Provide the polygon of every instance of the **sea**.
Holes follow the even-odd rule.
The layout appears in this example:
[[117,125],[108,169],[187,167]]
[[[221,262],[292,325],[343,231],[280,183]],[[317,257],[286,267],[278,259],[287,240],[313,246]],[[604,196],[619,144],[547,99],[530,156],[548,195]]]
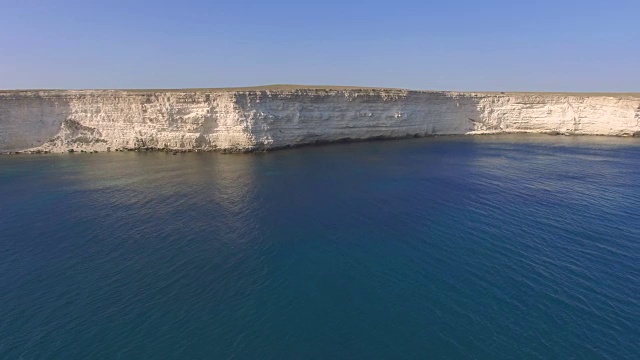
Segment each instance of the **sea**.
[[640,359],[640,138],[529,135],[430,138],[328,145],[250,154],[127,152],[0,156],[0,359],[607,359]]

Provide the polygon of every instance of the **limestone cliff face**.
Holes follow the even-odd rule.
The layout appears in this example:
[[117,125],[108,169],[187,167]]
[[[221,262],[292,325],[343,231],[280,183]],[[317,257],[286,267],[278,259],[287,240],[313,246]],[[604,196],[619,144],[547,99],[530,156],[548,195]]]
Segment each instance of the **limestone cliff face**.
[[259,90],[115,91],[0,91],[0,151],[45,150],[53,151],[82,150],[98,150],[145,147],[176,149],[191,149],[245,151],[348,139],[386,138],[454,134],[474,134],[512,132],[544,132],[619,136],[640,134],[640,95],[605,94],[601,95],[579,94],[513,93],[508,94],[410,91],[389,89],[341,89],[302,88],[294,89]]

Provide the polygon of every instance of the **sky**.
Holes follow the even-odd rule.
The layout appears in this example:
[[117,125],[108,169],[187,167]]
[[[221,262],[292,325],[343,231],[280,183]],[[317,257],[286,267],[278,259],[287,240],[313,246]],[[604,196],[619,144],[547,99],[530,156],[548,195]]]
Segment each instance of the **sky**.
[[628,92],[640,92],[640,0],[579,1],[567,0],[403,1],[336,1],[332,0],[312,1],[183,0],[177,1],[0,0],[0,89],[51,88],[183,88],[248,86],[270,84],[342,85],[392,87],[430,90]]

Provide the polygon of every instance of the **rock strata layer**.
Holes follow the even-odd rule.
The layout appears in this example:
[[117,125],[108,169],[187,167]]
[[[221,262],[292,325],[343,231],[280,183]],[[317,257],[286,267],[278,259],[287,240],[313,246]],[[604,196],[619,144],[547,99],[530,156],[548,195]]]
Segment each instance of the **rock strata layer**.
[[520,132],[566,134],[626,136],[640,135],[640,94],[485,93],[443,92],[356,88],[294,88],[163,90],[0,91],[0,151],[98,151],[145,148],[180,150],[250,151],[335,141],[461,134],[511,133]]

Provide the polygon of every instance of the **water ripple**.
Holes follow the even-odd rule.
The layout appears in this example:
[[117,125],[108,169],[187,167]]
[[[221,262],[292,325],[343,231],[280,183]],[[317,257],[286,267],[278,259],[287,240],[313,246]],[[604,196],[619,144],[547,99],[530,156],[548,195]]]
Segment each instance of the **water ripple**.
[[640,226],[640,169],[635,165],[640,154],[638,139],[488,136],[339,145],[251,155],[131,153],[0,158],[0,354],[2,358],[313,358],[468,358],[476,359],[633,358],[640,354]]

